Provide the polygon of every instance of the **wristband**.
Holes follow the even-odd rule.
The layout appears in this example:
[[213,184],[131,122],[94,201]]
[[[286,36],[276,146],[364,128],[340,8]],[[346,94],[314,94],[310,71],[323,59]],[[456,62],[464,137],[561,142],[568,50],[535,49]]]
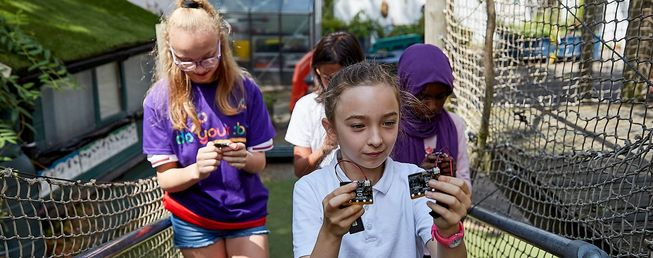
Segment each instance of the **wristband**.
[[441,236],[439,232],[438,228],[436,224],[433,224],[431,233],[433,239],[437,240],[437,242],[449,248],[454,248],[460,245],[463,241],[464,233],[464,229],[463,224],[460,220],[458,223],[458,232],[446,238]]

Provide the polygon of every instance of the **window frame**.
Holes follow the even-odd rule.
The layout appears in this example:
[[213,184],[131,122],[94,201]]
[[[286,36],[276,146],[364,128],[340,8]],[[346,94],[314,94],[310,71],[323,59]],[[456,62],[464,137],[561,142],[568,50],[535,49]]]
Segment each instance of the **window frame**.
[[[92,68],[93,88],[95,119],[95,129],[101,128],[109,125],[127,116],[127,111],[126,99],[127,95],[124,76],[123,63],[124,60],[118,60],[96,66]],[[98,67],[108,64],[114,64],[117,69],[116,73],[118,76],[117,80],[118,86],[118,93],[120,98],[119,105],[120,111],[103,119],[102,117],[100,105],[100,92],[98,78]]]
[[[124,62],[130,58],[143,56],[146,57],[149,52],[144,53],[139,53],[122,58],[99,64],[87,68],[74,71],[74,74],[87,72],[91,72],[91,85],[87,85],[92,88],[94,116],[93,128],[87,132],[76,135],[72,135],[65,140],[49,143],[45,130],[50,126],[55,126],[50,124],[51,122],[44,118],[45,114],[42,99],[35,104],[32,121],[31,123],[35,130],[33,138],[39,153],[46,153],[58,150],[72,144],[71,140],[76,139],[80,142],[94,132],[112,125],[130,116],[136,115],[143,111],[142,109],[130,113],[128,110],[128,91],[126,83]],[[120,99],[119,103],[120,111],[102,119],[100,111],[98,72],[97,68],[109,64],[113,64],[117,69],[116,73],[118,85],[118,92]]]

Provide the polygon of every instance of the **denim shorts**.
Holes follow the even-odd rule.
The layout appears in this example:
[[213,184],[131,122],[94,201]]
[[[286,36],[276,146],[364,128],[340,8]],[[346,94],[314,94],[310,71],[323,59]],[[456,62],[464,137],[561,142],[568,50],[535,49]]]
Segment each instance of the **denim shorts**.
[[170,219],[172,223],[174,244],[176,247],[181,249],[186,248],[198,248],[205,247],[224,239],[243,237],[254,235],[265,235],[269,234],[269,231],[265,225],[246,229],[230,230],[218,230],[206,229],[184,221],[177,217],[171,214]]

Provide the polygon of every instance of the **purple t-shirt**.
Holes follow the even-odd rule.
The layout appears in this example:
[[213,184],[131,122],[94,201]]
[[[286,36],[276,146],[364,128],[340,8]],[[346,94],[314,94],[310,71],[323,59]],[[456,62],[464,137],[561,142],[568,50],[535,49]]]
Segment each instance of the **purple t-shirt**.
[[[156,83],[148,94],[144,102],[143,127],[143,152],[148,155],[175,155],[181,167],[185,167],[195,163],[197,151],[209,141],[219,139],[245,139],[247,148],[271,141],[276,132],[273,127],[259,89],[253,81],[246,78],[243,80],[244,96],[239,102],[243,111],[236,115],[228,116],[221,113],[215,104],[216,85],[191,84],[192,98],[199,118],[202,122],[200,133],[196,134],[188,130],[174,130],[168,114],[168,82],[163,80]],[[268,192],[257,174],[240,171],[222,161],[220,165],[210,176],[181,192],[169,193],[169,197],[197,215],[212,220],[222,222],[241,222],[264,218],[267,214]],[[188,127],[193,125],[189,118]]]

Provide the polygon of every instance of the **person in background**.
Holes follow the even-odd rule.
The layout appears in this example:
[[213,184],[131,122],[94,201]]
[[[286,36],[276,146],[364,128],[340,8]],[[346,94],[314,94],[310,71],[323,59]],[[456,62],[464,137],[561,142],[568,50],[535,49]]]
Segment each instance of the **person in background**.
[[311,66],[313,51],[311,50],[302,57],[296,64],[293,72],[292,83],[291,98],[289,104],[289,111],[292,113],[296,104],[299,99],[307,94],[309,90],[309,86],[304,79],[310,74],[311,70]]
[[293,151],[295,175],[301,177],[330,162],[333,158],[333,150],[337,148],[334,140],[327,137],[321,121],[325,117],[320,95],[324,92],[331,77],[344,67],[364,60],[364,54],[357,39],[348,32],[334,32],[322,38],[313,51],[312,68],[318,85],[315,87],[315,91],[299,99],[293,110],[286,134],[285,140],[294,145]]
[[451,175],[464,180],[470,189],[472,189],[465,131],[465,124],[462,118],[444,109],[445,100],[453,93],[453,74],[449,60],[442,50],[433,45],[425,44],[416,44],[407,48],[401,56],[397,66],[400,88],[416,97],[419,101],[402,109],[402,118],[399,124],[402,132],[398,138],[393,152],[391,156],[396,161],[415,164],[425,169],[430,169],[437,166],[444,174]]
[[228,29],[218,12],[205,0],[185,0],[176,2],[178,7],[164,20],[163,49],[158,57],[165,73],[149,90],[144,102],[143,125],[143,151],[155,169],[159,185],[165,192],[163,199],[164,207],[170,212],[175,245],[185,257],[268,257],[268,243],[266,223],[268,194],[258,175],[266,166],[265,151],[271,149],[275,132],[258,86],[236,65],[229,46]]

